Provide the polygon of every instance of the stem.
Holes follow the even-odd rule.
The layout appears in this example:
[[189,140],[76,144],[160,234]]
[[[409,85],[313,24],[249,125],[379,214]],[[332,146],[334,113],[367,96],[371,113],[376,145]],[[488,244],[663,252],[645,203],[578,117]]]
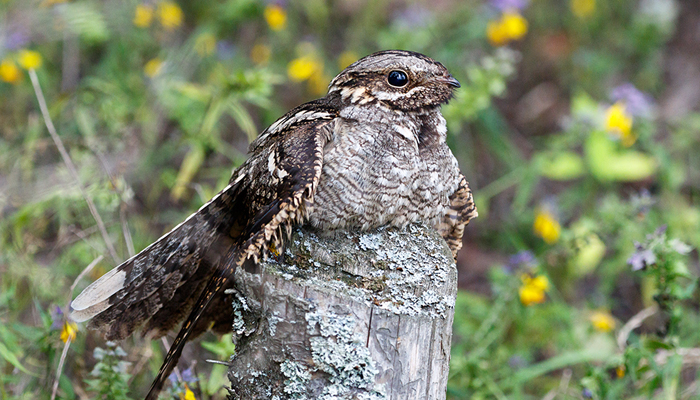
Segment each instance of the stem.
[[483,199],[489,199],[521,181],[525,173],[525,168],[517,168],[503,176],[485,186],[485,187],[479,189],[479,196]]
[[70,346],[71,342],[71,336],[69,335],[65,343],[61,356],[57,370],[56,377],[54,382],[52,391],[51,400],[55,400],[59,384],[60,377],[62,373],[63,366],[67,355],[67,352]]
[[71,175],[76,182],[81,195],[87,203],[89,209],[96,222],[112,258],[118,264],[121,262],[112,243],[109,237],[105,226],[92,200],[83,187],[78,174],[77,170],[63,144],[52,122],[44,96],[34,69],[30,69],[29,74],[46,126],[65,163]]

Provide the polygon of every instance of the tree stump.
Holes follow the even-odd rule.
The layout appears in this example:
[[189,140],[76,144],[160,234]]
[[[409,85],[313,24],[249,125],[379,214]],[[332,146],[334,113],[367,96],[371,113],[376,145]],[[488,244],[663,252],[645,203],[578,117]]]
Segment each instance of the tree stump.
[[339,232],[327,238],[307,228],[297,228],[283,254],[258,265],[239,269],[235,274],[234,339],[237,347],[227,375],[231,383],[230,399],[444,399],[446,395],[457,279],[457,272],[449,248],[437,232],[419,223],[402,229],[384,228],[368,233]]

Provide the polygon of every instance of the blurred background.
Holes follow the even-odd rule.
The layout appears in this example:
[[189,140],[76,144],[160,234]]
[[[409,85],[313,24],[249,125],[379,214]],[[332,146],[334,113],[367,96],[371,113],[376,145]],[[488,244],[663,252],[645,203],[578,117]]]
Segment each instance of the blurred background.
[[[457,299],[448,399],[540,399],[699,398],[700,320],[697,284],[700,234],[700,8],[695,0],[318,0],[300,1],[208,0],[177,2],[153,0],[1,0],[0,5],[0,399],[122,399],[143,397],[164,356],[163,343],[134,338],[115,345],[65,318],[68,301],[86,285],[169,230],[225,186],[232,170],[245,160],[247,147],[257,134],[292,107],[325,94],[329,79],[358,58],[383,48],[419,51],[445,64],[463,86],[443,111],[448,123],[448,141],[474,191],[480,216],[468,226],[458,262],[460,291]],[[234,350],[229,337],[207,334],[188,347],[163,399],[224,398],[225,366],[205,363],[205,359],[225,360]],[[40,105],[44,100],[53,125],[47,128]]]

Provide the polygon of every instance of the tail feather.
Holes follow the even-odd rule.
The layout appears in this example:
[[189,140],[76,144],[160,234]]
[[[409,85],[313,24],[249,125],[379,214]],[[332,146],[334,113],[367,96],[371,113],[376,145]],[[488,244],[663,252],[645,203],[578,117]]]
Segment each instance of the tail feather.
[[158,337],[163,335],[177,326],[188,314],[197,299],[198,294],[201,293],[206,285],[206,281],[210,278],[210,274],[200,273],[205,272],[205,268],[200,268],[197,274],[191,277],[188,281],[187,285],[177,288],[171,299],[162,306],[149,320],[143,328],[143,336]]
[[189,315],[184,322],[167,355],[156,378],[153,383],[145,400],[156,400],[160,391],[168,377],[176,365],[179,359],[185,344],[195,331],[198,326],[206,319],[202,317],[209,304],[216,295],[223,292],[224,288],[229,286],[231,276],[240,262],[231,253],[227,258],[225,266],[219,275],[214,279],[210,279],[205,289],[201,294]]
[[[203,288],[202,283],[214,275],[221,256],[234,242],[232,227],[242,218],[246,218],[245,212],[235,216],[229,210],[233,209],[240,198],[239,187],[233,183],[180,224],[138,254],[121,264],[87,287],[71,304],[71,318],[77,321],[91,320],[89,326],[103,332],[106,338],[112,340],[126,338],[146,322],[151,333],[162,334],[180,322],[186,315]],[[162,314],[154,321],[149,321],[164,308],[180,311],[167,318]]]

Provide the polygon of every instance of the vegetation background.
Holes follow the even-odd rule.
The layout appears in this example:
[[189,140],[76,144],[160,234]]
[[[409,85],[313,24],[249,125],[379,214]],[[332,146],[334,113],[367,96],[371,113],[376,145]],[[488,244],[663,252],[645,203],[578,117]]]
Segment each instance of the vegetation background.
[[[209,0],[173,2],[165,0],[1,0],[0,9],[0,399],[142,398],[163,357],[163,344],[137,338],[110,344],[64,317],[70,298],[92,281],[178,223],[225,185],[232,170],[246,158],[247,145],[259,132],[293,106],[323,95],[331,78],[357,58],[380,49],[407,49],[424,53],[444,63],[464,85],[444,111],[449,127],[449,142],[474,190],[481,217],[469,224],[458,263],[461,289],[457,302],[448,397],[452,399],[544,399],[699,398],[700,306],[697,286],[700,235],[700,11],[695,0],[318,0],[300,1]],[[206,359],[223,359],[233,351],[230,338],[207,335],[188,348],[164,398],[224,398],[224,366],[202,362]],[[42,116],[42,97],[48,106]]]

